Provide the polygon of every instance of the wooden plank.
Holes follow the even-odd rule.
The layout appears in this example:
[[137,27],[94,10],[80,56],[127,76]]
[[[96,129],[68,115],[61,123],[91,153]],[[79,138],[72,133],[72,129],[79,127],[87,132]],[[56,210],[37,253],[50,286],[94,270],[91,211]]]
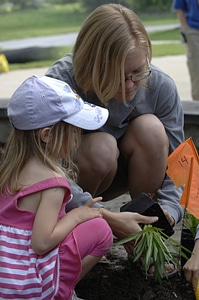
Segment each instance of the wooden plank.
[[199,101],[182,101],[183,108],[184,112],[184,118],[185,124],[190,124],[199,125]]
[[[182,103],[184,111],[185,124],[184,129],[186,138],[191,137],[192,137],[193,140],[198,150],[199,148],[199,101],[192,101],[188,100],[190,101],[182,101]],[[9,99],[0,99],[0,143],[4,143],[11,129],[11,126],[7,117],[7,106]]]

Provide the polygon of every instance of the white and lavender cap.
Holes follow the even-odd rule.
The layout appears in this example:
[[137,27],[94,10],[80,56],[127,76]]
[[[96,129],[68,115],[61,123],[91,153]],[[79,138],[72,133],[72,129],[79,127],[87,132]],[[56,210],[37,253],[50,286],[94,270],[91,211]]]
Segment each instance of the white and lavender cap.
[[108,118],[108,110],[99,106],[94,105],[83,101],[78,94],[72,90],[70,86],[64,82],[56,79],[45,76],[38,77],[40,76],[33,75],[22,83],[12,96],[8,105],[8,116],[12,125],[16,128],[22,130],[31,130],[53,125],[57,123],[61,120],[65,122],[84,129],[91,130],[96,130],[104,125]]

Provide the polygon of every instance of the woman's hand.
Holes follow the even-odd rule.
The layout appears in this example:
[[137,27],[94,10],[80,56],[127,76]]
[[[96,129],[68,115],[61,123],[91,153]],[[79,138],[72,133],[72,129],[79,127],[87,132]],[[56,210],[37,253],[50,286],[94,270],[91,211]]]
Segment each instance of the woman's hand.
[[171,217],[169,213],[164,209],[162,209],[169,223],[173,228],[174,224],[174,220],[173,217]]
[[[102,214],[103,214],[103,218],[107,221],[117,239],[120,240],[128,236],[133,233],[137,232],[141,230],[141,228],[138,224],[151,224],[157,221],[159,217],[150,217],[141,215],[137,213],[128,212],[124,212],[114,213],[107,210],[103,208],[101,208]],[[128,253],[132,253],[134,248],[134,241],[131,241],[123,245]]]

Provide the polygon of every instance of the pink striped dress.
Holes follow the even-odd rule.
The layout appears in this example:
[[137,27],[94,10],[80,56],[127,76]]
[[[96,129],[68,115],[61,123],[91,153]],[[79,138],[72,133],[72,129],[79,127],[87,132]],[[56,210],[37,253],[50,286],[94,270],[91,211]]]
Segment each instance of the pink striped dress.
[[81,261],[78,250],[75,237],[73,231],[68,235],[60,245],[44,255],[37,255],[33,250],[31,246],[31,238],[32,230],[35,214],[18,208],[17,204],[17,200],[22,197],[48,188],[60,186],[66,188],[66,194],[59,215],[60,219],[65,213],[65,204],[71,199],[71,191],[68,182],[63,178],[49,178],[26,188],[12,196],[6,195],[0,197],[0,205],[1,209],[0,218],[0,299],[38,299],[42,300],[57,299],[70,299],[75,285],[81,271]]

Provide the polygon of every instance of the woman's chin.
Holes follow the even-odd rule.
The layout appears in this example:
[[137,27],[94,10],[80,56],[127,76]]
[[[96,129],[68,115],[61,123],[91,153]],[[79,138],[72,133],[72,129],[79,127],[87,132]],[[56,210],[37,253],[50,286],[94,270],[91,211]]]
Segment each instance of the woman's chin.
[[[135,92],[127,93],[125,95],[126,99],[125,99],[127,103],[132,101],[135,96],[137,91],[133,91]],[[114,98],[117,102],[122,103],[123,103],[122,95],[121,94],[117,94]]]

